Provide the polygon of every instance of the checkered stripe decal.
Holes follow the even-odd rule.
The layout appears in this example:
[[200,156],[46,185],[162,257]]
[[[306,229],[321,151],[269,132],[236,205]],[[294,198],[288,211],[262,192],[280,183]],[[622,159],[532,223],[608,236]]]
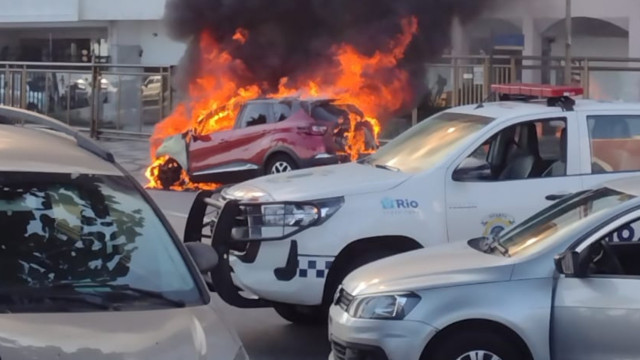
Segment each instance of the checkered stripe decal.
[[327,275],[328,271],[333,263],[333,258],[325,257],[327,258],[317,257],[305,257],[299,257],[299,263],[298,276],[301,278],[311,278],[324,279]]

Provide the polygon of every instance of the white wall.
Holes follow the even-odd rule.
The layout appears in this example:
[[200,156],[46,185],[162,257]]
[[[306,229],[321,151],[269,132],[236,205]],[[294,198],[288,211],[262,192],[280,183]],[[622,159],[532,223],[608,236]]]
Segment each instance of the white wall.
[[168,37],[167,31],[162,21],[143,21],[140,26],[140,41],[143,51],[143,56],[141,60],[141,64],[152,65],[177,65],[179,61],[186,49],[186,44],[174,41]]
[[30,22],[53,21],[75,21],[79,20],[79,11],[78,0],[0,0],[0,22]]
[[[165,4],[165,0],[74,0],[79,2],[79,15],[81,20],[158,20],[163,17]],[[53,0],[57,2],[61,0]]]

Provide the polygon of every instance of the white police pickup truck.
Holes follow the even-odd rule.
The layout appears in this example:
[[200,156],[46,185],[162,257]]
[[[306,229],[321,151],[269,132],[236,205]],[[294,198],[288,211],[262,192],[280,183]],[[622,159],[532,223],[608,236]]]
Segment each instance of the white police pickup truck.
[[423,121],[360,162],[304,170],[260,178],[212,192],[201,192],[193,203],[184,241],[202,241],[204,236],[212,238],[212,244],[221,256],[220,264],[212,273],[211,285],[227,303],[239,307],[273,307],[284,318],[293,322],[324,322],[336,289],[346,275],[364,264],[389,256],[441,243],[492,235],[524,219],[566,195],[616,178],[639,174],[640,170],[640,104],[607,103],[572,99],[582,94],[581,88],[512,84],[492,87],[502,101],[449,109]]

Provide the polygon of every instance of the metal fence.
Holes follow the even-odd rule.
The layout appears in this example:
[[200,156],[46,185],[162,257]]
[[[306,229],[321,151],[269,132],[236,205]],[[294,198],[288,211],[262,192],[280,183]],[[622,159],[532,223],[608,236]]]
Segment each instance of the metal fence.
[[[554,57],[497,56],[472,56],[468,57],[446,57],[427,65],[427,81],[430,86],[430,94],[438,94],[438,99],[432,99],[433,104],[439,104],[447,107],[477,103],[490,96],[490,85],[513,82],[529,82],[551,84],[564,84],[564,58]],[[584,98],[620,101],[640,101],[640,59],[628,58],[578,58],[572,60],[572,82],[584,87],[585,93]]]
[[172,71],[171,67],[143,67],[135,65],[94,64],[78,63],[16,63],[0,62],[0,104],[19,107],[45,114],[77,128],[88,131],[92,137],[147,137],[152,133],[154,125],[168,115],[173,108],[173,98],[175,94],[171,87]]
[[[92,137],[113,138],[133,138],[146,139],[153,131],[154,125],[166,117],[173,109],[176,102],[176,93],[172,86],[174,71],[170,66],[144,67],[137,65],[128,65],[73,63],[30,63],[0,62],[0,104],[10,105],[44,113],[72,126],[88,131]],[[551,57],[495,56],[470,56],[466,57],[445,57],[427,64],[426,84],[428,91],[415,110],[401,121],[395,134],[414,124],[434,111],[449,107],[480,102],[488,98],[491,85],[512,82],[530,82],[554,84],[564,83],[564,58]],[[574,58],[572,80],[586,89],[584,97],[603,100],[640,101],[640,59],[622,58]]]

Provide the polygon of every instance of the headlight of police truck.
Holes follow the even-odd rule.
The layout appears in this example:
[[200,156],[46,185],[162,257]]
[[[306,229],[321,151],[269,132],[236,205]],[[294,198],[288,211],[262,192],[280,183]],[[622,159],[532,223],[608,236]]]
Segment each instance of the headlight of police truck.
[[353,318],[387,320],[402,320],[415,308],[421,299],[416,293],[405,293],[399,294],[380,295],[357,297],[353,300],[347,309],[348,314]]
[[258,203],[254,204],[248,203],[240,204],[241,214],[239,218],[244,225],[234,227],[232,231],[232,239],[240,241],[260,241],[277,240],[285,238],[312,226],[317,226],[325,222],[339,210],[344,203],[344,198],[340,197],[306,202]]

